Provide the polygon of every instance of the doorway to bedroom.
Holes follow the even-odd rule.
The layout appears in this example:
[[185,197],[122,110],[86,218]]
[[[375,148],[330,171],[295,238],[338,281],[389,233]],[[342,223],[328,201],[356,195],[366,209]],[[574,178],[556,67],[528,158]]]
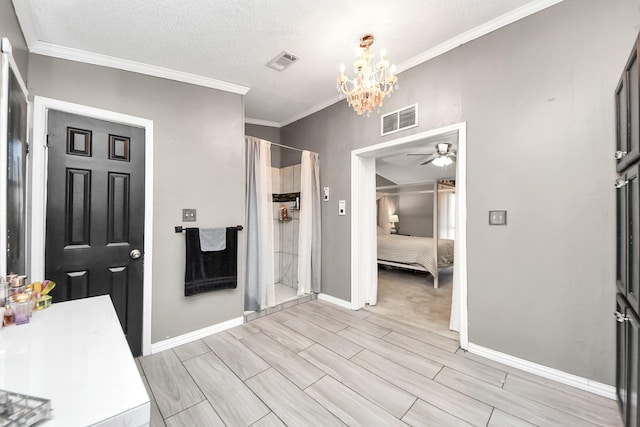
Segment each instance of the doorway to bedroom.
[[352,308],[364,307],[373,313],[398,320],[460,341],[462,348],[467,347],[466,296],[466,226],[465,215],[466,195],[465,164],[466,126],[461,123],[357,150],[352,152],[352,195],[353,217],[358,219],[352,222]]

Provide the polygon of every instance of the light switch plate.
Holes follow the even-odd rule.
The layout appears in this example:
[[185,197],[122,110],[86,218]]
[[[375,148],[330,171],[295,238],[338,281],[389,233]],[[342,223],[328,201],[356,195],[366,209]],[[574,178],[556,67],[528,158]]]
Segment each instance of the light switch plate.
[[342,216],[346,215],[346,201],[344,200],[339,200],[339,215]]
[[196,209],[183,209],[182,212],[182,221],[185,222],[195,222],[196,220]]
[[492,210],[494,211],[489,211],[489,225],[506,225],[507,223],[507,211],[505,210]]

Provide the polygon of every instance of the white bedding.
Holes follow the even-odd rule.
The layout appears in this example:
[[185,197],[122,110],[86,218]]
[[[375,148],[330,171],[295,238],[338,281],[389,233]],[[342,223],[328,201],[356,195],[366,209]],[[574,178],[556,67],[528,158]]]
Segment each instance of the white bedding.
[[[437,268],[435,267],[433,251],[434,245],[434,239],[426,237],[407,236],[388,234],[378,234],[377,239],[377,259],[379,260],[420,266],[435,276],[437,272]],[[454,245],[454,241],[446,239],[438,239],[438,268],[448,267],[453,265]]]

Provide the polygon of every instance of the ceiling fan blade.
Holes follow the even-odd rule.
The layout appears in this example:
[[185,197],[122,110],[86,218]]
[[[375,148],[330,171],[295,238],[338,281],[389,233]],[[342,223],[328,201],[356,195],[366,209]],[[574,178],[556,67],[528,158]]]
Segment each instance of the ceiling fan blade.
[[434,161],[437,157],[432,157],[432,158],[420,164],[421,165],[426,165]]
[[410,156],[425,156],[429,154],[427,153],[408,153],[405,155]]

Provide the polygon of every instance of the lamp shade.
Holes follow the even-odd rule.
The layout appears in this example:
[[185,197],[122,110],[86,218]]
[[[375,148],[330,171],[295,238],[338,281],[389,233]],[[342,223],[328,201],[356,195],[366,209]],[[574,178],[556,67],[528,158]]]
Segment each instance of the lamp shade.
[[391,223],[395,223],[399,222],[399,218],[398,215],[390,215],[389,218],[389,222]]

